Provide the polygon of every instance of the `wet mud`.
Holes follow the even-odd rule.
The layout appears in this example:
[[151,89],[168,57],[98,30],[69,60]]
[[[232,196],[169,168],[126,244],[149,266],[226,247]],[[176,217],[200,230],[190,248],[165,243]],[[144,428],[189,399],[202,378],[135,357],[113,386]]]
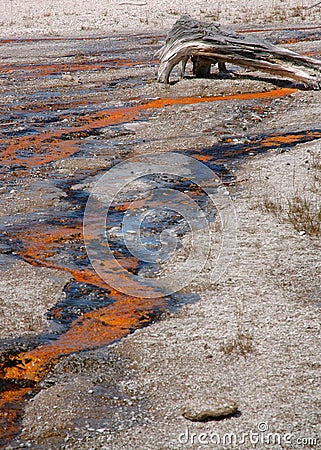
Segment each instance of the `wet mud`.
[[[3,209],[4,213],[0,220],[1,235],[0,248],[3,257],[9,256],[35,266],[58,270],[70,275],[70,280],[65,286],[61,300],[48,310],[47,318],[51,324],[51,332],[1,341],[0,376],[0,445],[6,446],[19,432],[25,404],[39,389],[39,384],[63,357],[75,353],[105,346],[154,321],[175,304],[176,299],[168,297],[144,298],[145,286],[137,287],[138,297],[127,296],[112,288],[95,273],[89,261],[83,239],[83,213],[89,193],[81,184],[95,179],[109,167],[133,154],[142,141],[127,125],[154,120],[156,113],[165,114],[168,109],[197,105],[205,107],[222,103],[237,105],[247,102],[259,111],[267,103],[299,93],[300,87],[287,82],[280,88],[277,83],[262,83],[262,89],[247,90],[249,81],[237,86],[234,92],[219,92],[209,96],[179,94],[174,85],[171,90],[157,85],[154,76],[157,64],[152,54],[159,44],[159,36],[134,36],[131,49],[127,40],[106,38],[1,40],[0,44],[13,50],[11,56],[0,63],[0,79],[3,95],[0,105],[1,138],[0,143],[0,187],[5,197]],[[239,160],[247,156],[277,148],[284,151],[298,144],[321,138],[321,127],[301,126],[296,130],[282,130],[264,133],[260,128],[247,134],[240,143],[233,135],[222,136],[220,142],[210,146],[200,140],[198,149],[193,150],[185,147],[180,150],[205,163],[227,182],[233,179],[231,168]],[[55,205],[50,195],[42,204],[27,208],[23,194],[31,180],[47,183],[55,190]],[[111,245],[118,260],[131,274],[147,269],[147,264],[132,256],[124,244],[115,238]],[[278,41],[288,43],[312,41],[308,51],[314,52],[314,40],[321,38],[318,30],[291,29],[282,40],[278,35],[284,30],[271,30]],[[204,202],[204,193],[177,179],[167,181],[152,179],[153,185],[171,187],[181,190],[190,190],[191,196],[199,202]],[[120,223],[133,197],[125,197],[113,205],[107,226],[111,228]],[[158,235],[171,221],[177,225],[176,217],[169,216],[163,224],[160,220],[154,224],[153,233]],[[13,206],[10,195],[15,192],[21,193],[23,206],[16,200]],[[196,300],[186,292],[183,297],[186,302]],[[165,150],[171,150],[169,139]],[[246,30],[253,33],[260,30]]]

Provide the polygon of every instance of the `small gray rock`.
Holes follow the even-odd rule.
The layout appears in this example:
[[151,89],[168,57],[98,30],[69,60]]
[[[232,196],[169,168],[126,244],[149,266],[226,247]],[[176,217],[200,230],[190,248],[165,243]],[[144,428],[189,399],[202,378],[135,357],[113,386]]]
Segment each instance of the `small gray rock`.
[[213,419],[219,419],[236,413],[238,409],[238,404],[234,401],[226,399],[213,399],[212,401],[197,405],[194,404],[186,406],[181,409],[182,415],[187,419],[193,421],[205,421]]

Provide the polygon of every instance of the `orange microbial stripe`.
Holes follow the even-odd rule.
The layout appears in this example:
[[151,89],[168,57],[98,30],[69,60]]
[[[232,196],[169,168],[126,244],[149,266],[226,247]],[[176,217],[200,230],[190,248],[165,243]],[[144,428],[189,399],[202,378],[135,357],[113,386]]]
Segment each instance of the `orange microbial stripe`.
[[[118,293],[115,297],[115,303],[108,307],[84,314],[73,322],[70,329],[56,340],[50,343],[38,347],[33,350],[27,352],[23,352],[10,358],[11,362],[9,366],[0,365],[0,370],[2,374],[2,379],[7,380],[25,380],[37,382],[41,381],[59,357],[83,350],[92,349],[105,345],[115,340],[125,336],[131,331],[147,321],[148,314],[156,307],[164,306],[163,299],[153,300],[136,297],[128,297]],[[11,401],[11,395],[15,396],[15,393],[11,394],[5,392],[0,398],[6,401]],[[23,388],[23,396],[32,388]]]
[[239,100],[239,101],[246,100],[265,99],[276,98],[292,94],[292,93],[297,92],[297,89],[291,88],[283,88],[281,89],[275,89],[270,91],[250,93],[233,94],[216,96],[202,97],[187,97],[175,98],[159,99],[151,101],[144,105],[141,109],[155,108],[161,108],[166,106],[177,105],[195,104],[199,103],[220,101],[224,101]]
[[282,145],[285,144],[292,144],[300,142],[300,141],[310,137],[314,139],[316,139],[321,138],[321,132],[316,130],[317,131],[308,131],[301,134],[302,133],[294,134],[289,134],[282,136],[280,135],[270,136],[260,141],[259,146],[262,147],[268,147],[273,146],[277,147]]
[[293,143],[298,142],[306,135],[302,134],[292,134],[294,135],[288,134],[290,135],[280,136],[275,136],[269,137],[261,141],[260,145],[263,147],[269,146],[273,145],[278,146],[285,143]]
[[[10,140],[9,144],[1,154],[0,159],[1,163],[9,165],[12,164],[23,163],[28,167],[35,167],[50,162],[62,159],[72,155],[79,150],[77,142],[69,140],[63,141],[59,140],[63,133],[58,134],[54,132],[49,132],[37,135],[27,136]],[[19,155],[19,151],[28,151],[31,153],[26,157]]]
[[151,64],[157,61],[132,61],[127,59],[115,58],[113,59],[109,59],[99,62],[90,61],[65,63],[49,64],[36,64],[20,65],[0,66],[0,73],[9,73],[9,74],[21,71],[26,72],[28,76],[35,76],[42,77],[57,74],[61,74],[65,72],[75,72],[92,71],[108,69],[108,66],[123,67],[132,67],[145,64]]
[[304,55],[313,57],[315,56],[319,56],[321,54],[321,50],[317,50],[319,51],[315,51],[305,52],[303,53]]
[[290,38],[286,39],[282,39],[278,40],[278,43],[281,44],[293,44],[301,42],[307,42],[307,41],[311,42],[320,39],[320,36],[305,36],[307,37]]
[[[193,157],[204,162],[212,161],[216,164],[223,164],[232,154],[234,159],[249,152],[260,152],[268,149],[291,146],[301,143],[304,143],[321,138],[321,131],[318,129],[312,130],[302,131],[298,133],[291,133],[282,135],[274,134],[267,136],[253,138],[250,143],[244,144],[233,144],[233,138],[227,141],[224,141],[223,145],[219,144],[211,148],[199,151],[195,150],[193,154]],[[230,146],[225,146],[225,142],[232,143]]]
[[[65,128],[55,131],[45,132],[30,136],[25,136],[9,140],[4,142],[7,146],[0,156],[0,161],[4,164],[17,164],[22,162],[31,168],[47,163],[68,157],[79,151],[79,138],[87,135],[85,134],[81,135],[81,132],[86,132],[92,129],[119,123],[126,120],[132,120],[135,116],[135,112],[127,108],[121,110],[110,110],[110,115],[106,114],[106,118],[94,120],[94,123],[90,124],[91,118],[89,115],[86,119],[87,124],[76,127]],[[30,155],[26,158],[19,156],[19,151],[30,150]],[[78,134],[72,137],[72,133]]]
[[194,157],[194,158],[200,161],[205,162],[210,162],[212,159],[212,155],[206,155],[196,154],[192,156]]
[[[80,142],[77,138],[84,137],[92,130],[97,130],[108,126],[131,121],[136,119],[139,113],[144,110],[164,108],[168,106],[194,104],[209,102],[224,101],[266,99],[278,98],[284,96],[289,95],[297,91],[297,89],[289,88],[283,88],[262,92],[235,94],[218,96],[200,97],[185,97],[158,99],[146,101],[142,103],[127,107],[114,109],[110,109],[86,115],[78,118],[75,126],[54,131],[40,133],[36,135],[22,137],[4,141],[6,147],[1,153],[0,162],[7,165],[24,163],[30,168],[54,161],[62,159],[72,155],[78,151]],[[24,151],[29,149],[30,153],[27,157],[20,156],[19,152]]]
[[284,31],[306,31],[318,29],[321,30],[321,26],[313,26],[309,27],[305,26],[307,27],[288,27],[270,28],[266,28],[246,29],[241,29],[237,30],[237,32],[242,33],[258,33],[265,32]]
[[106,68],[106,63],[97,63],[90,62],[86,63],[70,63],[52,64],[48,64],[40,65],[38,64],[20,65],[0,66],[0,73],[13,73],[19,71],[23,71],[28,72],[28,74],[33,75],[36,71],[38,76],[45,76],[55,74],[60,74],[66,72],[66,71],[71,72],[87,70],[96,70]]

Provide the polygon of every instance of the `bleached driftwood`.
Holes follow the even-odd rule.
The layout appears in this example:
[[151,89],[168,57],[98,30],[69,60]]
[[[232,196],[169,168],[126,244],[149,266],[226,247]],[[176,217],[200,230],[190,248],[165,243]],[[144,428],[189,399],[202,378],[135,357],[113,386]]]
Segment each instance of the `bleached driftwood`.
[[212,64],[218,63],[220,71],[226,71],[225,62],[244,67],[294,79],[314,88],[321,88],[321,60],[315,59],[301,55],[288,49],[248,37],[220,27],[220,24],[202,22],[185,15],[176,22],[170,31],[165,43],[156,55],[161,60],[158,72],[158,81],[168,83],[171,72],[175,66],[179,65],[180,73],[183,77],[187,60],[191,58],[193,65],[193,73],[198,77],[209,77]]

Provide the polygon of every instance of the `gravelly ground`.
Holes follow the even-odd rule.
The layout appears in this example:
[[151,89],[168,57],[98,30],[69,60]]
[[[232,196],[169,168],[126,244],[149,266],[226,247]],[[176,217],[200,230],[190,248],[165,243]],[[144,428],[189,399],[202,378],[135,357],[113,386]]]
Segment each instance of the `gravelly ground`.
[[308,24],[315,25],[320,19],[320,5],[313,7],[318,2],[309,0],[289,0],[285,2],[281,0],[262,0],[258,2],[250,2],[243,0],[218,1],[214,3],[204,0],[196,0],[191,3],[181,2],[177,0],[147,1],[129,1],[109,0],[102,3],[95,0],[88,1],[82,0],[57,0],[54,5],[50,0],[43,1],[40,9],[37,1],[31,0],[19,4],[13,0],[2,0],[0,4],[1,17],[0,28],[2,35],[11,36],[28,36],[38,34],[50,36],[59,34],[73,36],[95,34],[156,32],[163,33],[165,28],[170,28],[180,14],[189,14],[204,20],[218,21],[227,24],[262,24],[270,26],[286,22],[300,26]]

